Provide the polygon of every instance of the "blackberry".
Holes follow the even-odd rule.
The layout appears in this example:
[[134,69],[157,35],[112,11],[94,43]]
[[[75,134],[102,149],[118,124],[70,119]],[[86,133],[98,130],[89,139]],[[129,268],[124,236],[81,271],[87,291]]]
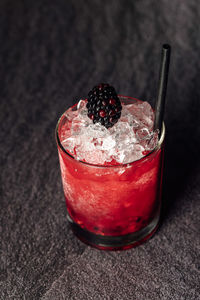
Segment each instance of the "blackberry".
[[94,87],[88,94],[88,101],[86,106],[88,110],[88,117],[93,120],[93,123],[100,123],[107,128],[111,127],[117,122],[121,115],[121,112],[122,108],[121,103],[114,88],[108,84],[102,83],[97,86]]

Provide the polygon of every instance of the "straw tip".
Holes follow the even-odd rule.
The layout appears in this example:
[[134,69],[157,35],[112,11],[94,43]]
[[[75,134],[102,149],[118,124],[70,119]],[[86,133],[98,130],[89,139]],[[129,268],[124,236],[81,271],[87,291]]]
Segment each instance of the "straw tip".
[[161,47],[165,50],[170,50],[171,48],[172,47],[168,44],[163,44],[163,47]]

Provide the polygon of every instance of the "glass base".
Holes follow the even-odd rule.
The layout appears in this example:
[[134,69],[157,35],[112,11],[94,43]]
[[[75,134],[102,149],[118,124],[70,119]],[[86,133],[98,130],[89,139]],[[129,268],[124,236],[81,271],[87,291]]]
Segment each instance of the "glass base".
[[70,218],[69,214],[68,216],[68,220],[75,235],[83,242],[89,245],[102,250],[124,250],[129,249],[133,247],[135,247],[143,243],[151,237],[156,231],[158,227],[159,219],[159,214],[151,221],[152,222],[142,229],[136,232],[125,235],[119,236],[114,236],[98,235],[91,232],[82,228]]

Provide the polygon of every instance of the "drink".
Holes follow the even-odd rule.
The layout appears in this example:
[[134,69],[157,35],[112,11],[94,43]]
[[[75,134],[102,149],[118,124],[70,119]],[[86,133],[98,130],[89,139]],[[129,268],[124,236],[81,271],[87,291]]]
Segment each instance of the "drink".
[[87,116],[86,100],[82,100],[63,114],[60,119],[57,126],[57,139],[62,179],[68,214],[69,221],[75,234],[83,241],[101,249],[127,249],[139,244],[149,238],[157,229],[160,213],[160,196],[162,177],[162,166],[163,142],[165,133],[164,124],[162,130],[160,139],[158,142],[158,132],[153,131],[154,113],[149,104],[133,98],[120,96],[122,107],[121,115],[118,121],[111,127],[106,128],[98,123],[94,124],[92,120]]

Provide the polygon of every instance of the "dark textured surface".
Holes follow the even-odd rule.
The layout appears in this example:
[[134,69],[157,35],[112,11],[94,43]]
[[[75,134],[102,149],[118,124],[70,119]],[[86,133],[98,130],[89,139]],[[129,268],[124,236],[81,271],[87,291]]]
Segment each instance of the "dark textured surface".
[[[200,5],[198,0],[150,1],[122,1],[117,0],[105,1],[75,1],[69,0],[47,1],[4,1],[0,0],[0,113],[1,119],[0,142],[0,163],[1,167],[0,188],[0,299],[42,299],[46,300],[75,299],[132,299],[141,300],[156,299],[195,300],[200,299],[199,269],[200,189],[199,160],[200,114],[200,91],[199,87],[200,69],[199,59],[200,53]],[[87,93],[96,83],[103,81],[114,85],[119,93],[149,100],[152,104],[155,97],[161,45],[167,41],[172,47],[172,56],[165,117],[167,129],[165,169],[163,199],[163,221],[156,235],[147,243],[135,249],[123,252],[102,252],[88,247],[75,239],[67,224],[65,206],[61,183],[57,153],[54,137],[54,130],[58,117],[68,106]]]

